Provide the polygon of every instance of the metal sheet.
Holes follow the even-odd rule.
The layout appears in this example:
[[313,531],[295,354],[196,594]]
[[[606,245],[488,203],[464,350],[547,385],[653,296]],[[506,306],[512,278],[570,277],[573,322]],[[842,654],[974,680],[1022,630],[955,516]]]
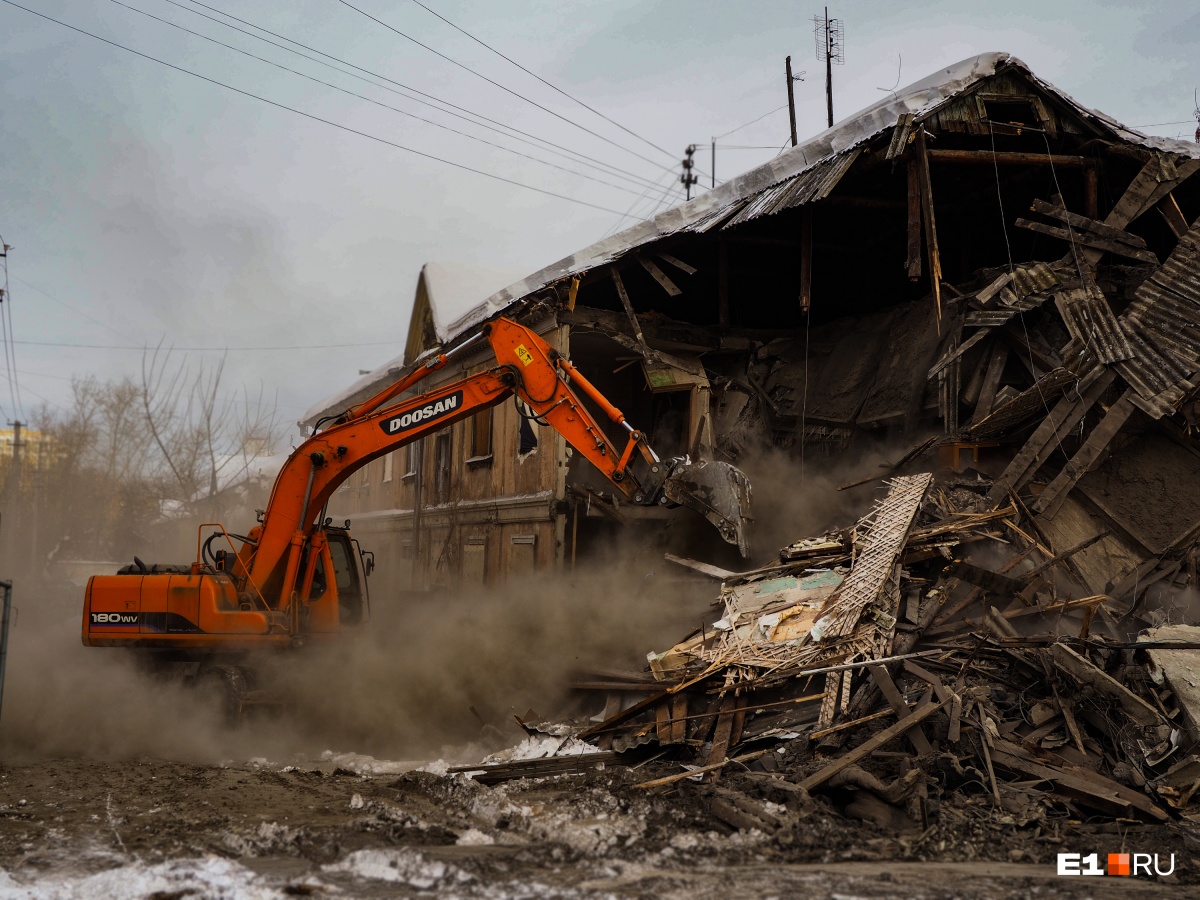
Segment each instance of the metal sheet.
[[1104,295],[1097,289],[1077,288],[1059,292],[1056,296],[1056,305],[1071,336],[1083,345],[1094,349],[1101,362],[1108,364],[1134,357],[1134,350],[1121,328]]
[[746,222],[790,208],[807,204],[827,197],[861,153],[862,148],[858,147],[848,152],[836,155],[785,181],[771,187],[750,199],[740,211],[722,224],[723,229],[731,228]]

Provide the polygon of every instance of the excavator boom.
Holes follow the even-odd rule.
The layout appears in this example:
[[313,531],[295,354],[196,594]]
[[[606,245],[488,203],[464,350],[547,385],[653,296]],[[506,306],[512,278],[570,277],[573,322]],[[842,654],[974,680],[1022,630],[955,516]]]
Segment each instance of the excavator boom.
[[[305,440],[288,458],[277,477],[261,525],[250,530],[237,553],[209,553],[210,538],[191,567],[172,567],[170,572],[142,570],[91,579],[85,600],[84,641],[88,645],[178,646],[198,648],[242,647],[297,639],[300,634],[331,633],[357,613],[338,596],[330,571],[346,576],[350,535],[323,522],[323,509],[342,482],[366,463],[516,395],[539,421],[554,428],[633,505],[681,505],[697,511],[718,528],[724,539],[747,553],[750,489],[743,473],[724,463],[659,458],[636,429],[578,370],[531,329],[500,317],[470,340],[427,361]],[[481,339],[490,344],[497,366],[415,397],[397,398]],[[617,447],[583,403],[582,393],[625,433],[626,445]]]

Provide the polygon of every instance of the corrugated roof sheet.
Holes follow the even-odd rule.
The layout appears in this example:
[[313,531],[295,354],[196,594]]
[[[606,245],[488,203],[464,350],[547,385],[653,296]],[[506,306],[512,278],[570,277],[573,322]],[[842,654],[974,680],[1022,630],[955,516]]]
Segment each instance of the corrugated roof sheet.
[[1133,356],[1115,366],[1119,374],[1137,393],[1139,407],[1155,418],[1172,413],[1190,390],[1195,387],[1196,375],[1200,370],[1200,219],[1196,220],[1166,260],[1136,291],[1134,301],[1121,317],[1121,328],[1134,351]]
[[[673,208],[581,250],[493,294],[447,326],[448,333],[459,336],[514,303],[558,281],[602,266],[637,248],[674,234],[712,231],[825,197],[852,163],[855,151],[896,124],[903,115],[918,121],[1002,69],[1019,71],[1058,99],[1119,140],[1189,158],[1200,158],[1200,145],[1140,134],[1102,113],[1082,106],[1056,87],[1036,77],[1024,62],[1006,53],[986,53],[957,63],[896,91],[766,163],[739,176],[685,204]],[[343,392],[313,407],[305,416],[304,424],[345,406]],[[380,388],[393,379],[386,365],[373,373]]]
[[758,194],[741,207],[740,211],[723,222],[721,228],[730,228],[763,216],[774,214],[788,208],[804,205],[827,197],[861,153],[861,146],[823,161],[810,169]]
[[1082,345],[1093,349],[1101,362],[1108,364],[1134,357],[1134,351],[1111,309],[1105,296],[1097,289],[1076,288],[1059,292],[1056,296],[1056,305],[1069,333]]

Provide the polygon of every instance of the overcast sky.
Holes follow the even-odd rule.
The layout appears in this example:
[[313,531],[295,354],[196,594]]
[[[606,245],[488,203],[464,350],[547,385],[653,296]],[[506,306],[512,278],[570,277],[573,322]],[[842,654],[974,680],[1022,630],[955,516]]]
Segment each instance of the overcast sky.
[[[461,261],[530,272],[564,256],[660,205],[679,201],[678,160],[689,142],[701,145],[697,158],[708,184],[710,138],[764,117],[719,139],[716,176],[729,177],[773,157],[788,137],[783,57],[808,74],[796,88],[800,139],[824,128],[823,66],[814,59],[813,4],[722,0],[612,0],[608,2],[423,0],[426,6],[639,136],[618,129],[461,34],[411,0],[350,0],[357,8],[510,89],[509,94],[336,0],[207,0],[208,9],[189,0],[13,0],[37,12],[260,98],[255,99],[47,21],[4,1],[0,3],[0,233],[8,244],[13,332],[24,419],[36,404],[66,405],[72,375],[137,373],[144,347],[228,348],[227,381],[278,396],[280,417],[290,423],[314,403],[402,351],[416,276],[426,260]],[[978,53],[1008,50],[1079,101],[1151,133],[1192,138],[1194,91],[1200,84],[1200,13],[1193,2],[1045,2],[859,2],[829,8],[845,25],[845,64],[833,70],[836,119],[878,100],[882,91]],[[369,84],[219,24],[216,9],[376,74]],[[592,159],[564,157],[414,102],[396,82]],[[129,6],[375,101],[360,99],[155,21]],[[419,116],[569,169],[566,173],[416,120]],[[560,199],[421,157],[391,143],[572,199]],[[0,384],[0,412],[15,416],[8,384]],[[609,140],[562,121],[513,94],[523,96]],[[189,348],[189,359],[214,362],[220,353]],[[264,100],[373,136],[354,134]]]

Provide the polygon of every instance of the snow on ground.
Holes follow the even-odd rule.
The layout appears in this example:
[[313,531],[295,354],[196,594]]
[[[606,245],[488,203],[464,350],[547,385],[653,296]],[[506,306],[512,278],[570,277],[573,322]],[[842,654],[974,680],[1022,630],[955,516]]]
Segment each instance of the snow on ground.
[[79,875],[38,873],[35,880],[26,881],[0,870],[0,900],[65,900],[77,898],[106,898],[110,900],[140,900],[151,895],[190,896],[244,900],[272,900],[286,896],[282,885],[277,887],[237,862],[214,856],[176,860],[150,865],[136,861],[95,874]]

